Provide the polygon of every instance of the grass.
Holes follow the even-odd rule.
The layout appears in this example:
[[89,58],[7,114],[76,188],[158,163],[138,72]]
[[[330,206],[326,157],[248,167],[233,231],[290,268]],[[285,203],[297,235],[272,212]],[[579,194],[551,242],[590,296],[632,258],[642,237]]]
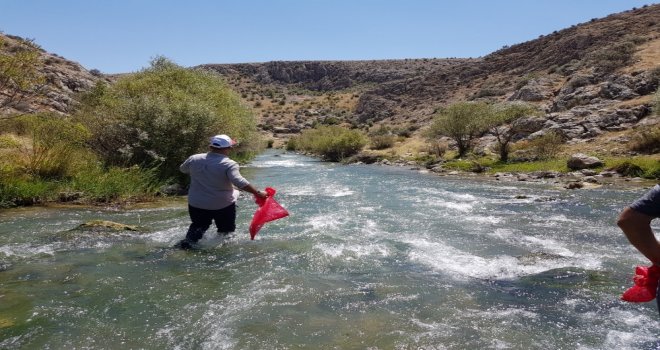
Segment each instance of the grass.
[[148,200],[154,197],[158,191],[159,184],[155,170],[145,170],[138,167],[124,168],[113,167],[107,170],[98,168],[82,172],[68,182],[64,184],[63,189],[69,192],[76,192],[81,193],[83,200],[98,203],[137,201],[141,201]]
[[0,183],[0,208],[7,208],[17,206],[32,205],[51,201],[55,199],[57,184],[51,181],[27,178],[14,178],[12,179],[4,178]]
[[484,157],[472,160],[466,160],[460,159],[447,161],[443,166],[448,169],[463,171],[484,171],[488,173],[506,172],[519,173],[529,173],[539,171],[555,171],[565,173],[569,171],[564,160],[556,159],[528,162],[501,162],[492,158]]
[[625,157],[627,158],[618,157],[606,158],[604,161],[605,164],[604,169],[614,169],[626,176],[641,177],[649,179],[660,179],[660,158],[657,156],[638,156],[636,157]]
[[537,161],[532,162],[510,163],[495,162],[491,164],[489,172],[519,172],[524,173],[540,171],[555,171],[565,173],[569,171],[569,170],[566,164],[566,160],[560,159],[553,159],[549,160]]
[[34,176],[12,177],[4,175],[0,181],[0,208],[5,208],[74,200],[78,203],[87,204],[112,203],[122,203],[153,200],[158,193],[158,188],[165,183],[157,180],[154,171],[133,167],[131,168],[89,169],[79,172],[74,177],[66,179],[45,179]]
[[[469,172],[480,170],[484,170],[489,173],[505,172],[518,173],[530,173],[540,171],[554,171],[565,173],[572,171],[567,166],[567,161],[563,158],[529,162],[505,163],[486,157],[473,159],[459,159],[449,160],[442,165],[447,169]],[[592,169],[596,171],[613,170],[624,176],[633,177],[641,177],[649,179],[660,179],[660,159],[656,156],[637,156],[635,157],[609,157],[604,159],[604,166]]]

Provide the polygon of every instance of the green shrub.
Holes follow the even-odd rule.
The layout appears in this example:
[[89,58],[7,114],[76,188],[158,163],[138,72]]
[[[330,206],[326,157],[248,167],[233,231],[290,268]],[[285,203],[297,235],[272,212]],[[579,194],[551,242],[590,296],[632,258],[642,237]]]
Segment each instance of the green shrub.
[[21,118],[19,122],[23,122],[32,146],[28,149],[24,149],[27,161],[27,169],[29,173],[44,178],[62,178],[68,176],[75,171],[75,165],[85,152],[85,142],[90,138],[90,133],[83,125],[58,116],[50,115],[33,115]]
[[529,146],[535,157],[542,160],[545,160],[553,158],[557,156],[561,150],[563,146],[564,140],[560,133],[556,131],[552,130],[545,134],[529,142]]
[[654,154],[660,152],[660,126],[656,126],[648,130],[642,131],[634,136],[629,144],[629,149],[636,152],[647,154]]
[[392,147],[395,144],[396,138],[394,135],[374,135],[369,137],[371,150],[372,149],[376,150],[380,150]]
[[297,144],[298,137],[294,136],[295,137],[292,137],[286,142],[285,149],[289,151],[293,151],[298,150],[298,142]]
[[29,177],[3,176],[0,180],[0,208],[38,204],[54,199],[56,183]]
[[479,136],[484,134],[488,129],[488,121],[493,109],[490,105],[485,103],[465,102],[459,102],[440,109],[434,119],[427,133],[428,138],[435,138],[441,136],[446,136],[452,138],[456,143],[458,150],[457,158],[463,157],[472,147],[473,140]]
[[81,192],[84,200],[95,202],[111,202],[144,199],[154,196],[160,184],[157,178],[156,170],[145,170],[135,166],[127,168],[112,167],[108,169],[103,169],[99,167],[90,168],[77,174],[67,185],[66,191],[77,192]]
[[76,169],[80,162],[88,159],[85,142],[89,139],[89,132],[82,124],[74,122],[62,116],[49,114],[27,115],[3,123],[3,134],[0,138],[0,148],[3,154],[3,159],[0,163],[5,167],[10,167],[21,173],[25,173],[43,178],[62,178],[71,175]]
[[319,155],[330,161],[339,161],[357,153],[366,145],[367,139],[365,135],[358,130],[352,130],[337,126],[320,126],[316,128],[304,130],[299,136],[290,139],[287,145],[287,149],[303,150],[311,152]]
[[643,176],[643,177],[651,179],[656,179],[656,180],[660,179],[660,162],[658,162],[647,170],[646,170]]
[[652,156],[639,156],[635,157],[619,158],[607,159],[604,161],[607,169],[613,170],[624,176],[637,177],[641,177],[651,179],[660,179],[660,160]]
[[112,86],[99,85],[82,98],[81,106],[77,112],[77,118],[88,127],[94,137],[90,145],[109,166],[129,166],[136,165],[146,168],[158,167],[158,177],[163,178],[176,177],[183,179],[177,166],[190,155],[206,149],[209,137],[216,134],[227,134],[241,143],[234,157],[251,157],[263,144],[259,139],[254,118],[250,111],[240,103],[240,98],[218,76],[206,71],[185,69],[159,56],[153,60],[150,68],[120,79]]
[[640,177],[644,175],[645,171],[638,165],[632,163],[626,160],[625,162],[618,164],[611,169],[624,176],[633,177]]

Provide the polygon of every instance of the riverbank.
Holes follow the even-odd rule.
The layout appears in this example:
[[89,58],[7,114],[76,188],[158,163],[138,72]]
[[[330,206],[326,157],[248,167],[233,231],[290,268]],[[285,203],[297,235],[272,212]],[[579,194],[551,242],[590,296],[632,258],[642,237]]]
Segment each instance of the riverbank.
[[[447,167],[437,164],[426,165],[418,162],[400,159],[392,161],[383,159],[369,164],[384,166],[406,167],[410,170],[428,173],[433,173],[439,176],[448,176],[460,178],[479,178],[505,182],[536,182],[553,184],[568,189],[592,188],[602,186],[623,186],[640,187],[649,186],[657,183],[658,179],[647,179],[639,177],[625,176],[613,170],[603,170],[585,169],[573,171],[541,170],[536,170],[525,172],[509,172],[493,171],[485,167],[474,166],[473,170],[462,170],[458,167]],[[354,164],[361,164],[361,161],[355,161]]]

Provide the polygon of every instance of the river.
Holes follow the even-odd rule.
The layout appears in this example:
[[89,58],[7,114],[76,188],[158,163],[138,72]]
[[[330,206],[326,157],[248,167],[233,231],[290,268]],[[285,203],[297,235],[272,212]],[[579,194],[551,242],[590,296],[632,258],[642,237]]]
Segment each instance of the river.
[[[264,226],[253,242],[246,231],[256,206],[247,195],[240,196],[236,237],[222,243],[210,229],[197,251],[180,251],[170,247],[184,236],[188,223],[185,199],[125,210],[94,208],[25,208],[0,211],[0,349],[495,349],[657,349],[660,345],[660,319],[655,303],[630,304],[620,301],[621,292],[632,285],[633,266],[647,262],[631,247],[614,222],[620,210],[645,191],[641,188],[603,188],[568,191],[550,184],[450,178],[393,167],[333,164],[298,155],[268,151],[243,168],[243,174],[259,187],[272,186],[278,190],[277,199],[292,215]],[[144,227],[145,232],[100,232],[71,229],[90,219],[104,219]]]

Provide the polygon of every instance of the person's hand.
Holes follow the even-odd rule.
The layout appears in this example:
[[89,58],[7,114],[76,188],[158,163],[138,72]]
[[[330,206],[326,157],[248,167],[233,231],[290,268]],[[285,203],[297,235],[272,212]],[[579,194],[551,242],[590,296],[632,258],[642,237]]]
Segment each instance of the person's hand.
[[262,191],[257,191],[257,193],[255,194],[258,198],[265,199],[269,196],[268,195],[266,192]]

